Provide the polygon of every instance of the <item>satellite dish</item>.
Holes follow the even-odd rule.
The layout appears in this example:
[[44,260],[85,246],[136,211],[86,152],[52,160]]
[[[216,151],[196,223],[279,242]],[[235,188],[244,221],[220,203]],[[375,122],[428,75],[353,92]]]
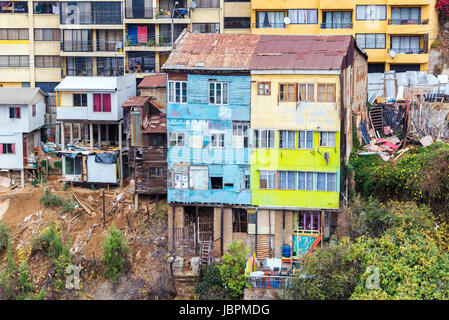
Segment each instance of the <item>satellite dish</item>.
[[195,9],[197,7],[197,3],[195,1],[191,1],[190,6],[190,8]]
[[288,25],[292,22],[291,21],[289,17],[285,17],[284,20],[284,24]]
[[391,49],[389,53],[389,54],[393,59],[396,55],[396,54],[395,50]]

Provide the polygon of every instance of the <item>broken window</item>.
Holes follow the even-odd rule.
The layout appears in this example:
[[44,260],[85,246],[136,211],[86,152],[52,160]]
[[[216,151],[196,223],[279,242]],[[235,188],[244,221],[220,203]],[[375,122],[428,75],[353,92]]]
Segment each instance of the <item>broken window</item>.
[[276,172],[274,171],[260,171],[259,174],[259,188],[262,189],[276,189]]
[[163,177],[164,173],[164,169],[160,167],[150,167],[150,177]]
[[234,124],[233,125],[233,133],[234,147],[239,148],[248,148],[248,138],[249,124],[240,123],[236,123]]
[[335,147],[336,132],[320,132],[320,140],[319,146],[322,147]]
[[208,185],[208,180],[209,176],[208,171],[208,166],[191,166],[190,169],[190,187],[194,189],[195,190],[208,190],[209,186]]
[[176,132],[171,132],[169,135],[169,146],[172,147],[184,147],[185,145],[185,135],[184,133]]
[[296,145],[296,141],[295,143],[296,137],[296,132],[294,131],[290,131],[283,130],[279,131],[279,148],[282,149],[295,149]]
[[210,178],[211,184],[211,189],[223,189],[223,178],[221,177],[212,177]]
[[210,146],[213,148],[223,148],[224,146],[224,133],[212,133],[210,139]]
[[242,233],[246,233],[247,231],[248,224],[247,213],[245,209],[235,208],[233,210],[232,208],[233,214],[233,232]]
[[313,143],[314,145],[314,132],[312,131],[299,131],[298,138],[298,148],[301,149],[312,149],[314,148]]

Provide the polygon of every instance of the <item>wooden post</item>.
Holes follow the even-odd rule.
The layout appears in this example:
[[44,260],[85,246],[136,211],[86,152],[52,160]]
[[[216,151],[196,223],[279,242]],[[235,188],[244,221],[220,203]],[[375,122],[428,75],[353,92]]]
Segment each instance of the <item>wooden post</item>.
[[105,137],[106,135],[105,140],[109,143],[110,143],[109,132],[109,124],[106,124],[105,127]]
[[195,253],[198,254],[198,245],[197,245],[199,237],[199,208],[197,205],[195,208],[195,223],[196,227],[195,227],[197,231],[194,243],[195,243]]
[[101,124],[99,124],[97,125],[98,137],[98,147],[99,149],[103,148],[101,146],[101,139],[102,141],[101,132]]
[[46,180],[48,181],[49,176],[49,172],[47,171],[49,171],[49,167],[48,162],[49,160],[47,156],[46,163]]
[[176,206],[173,206],[172,209],[172,250],[174,253],[175,249],[175,218],[176,210]]
[[73,140],[74,142],[73,137],[74,137],[73,130],[73,123],[71,123],[69,124],[70,134],[70,144],[74,145],[73,144]]
[[90,143],[90,149],[93,150],[93,124],[91,123],[89,124],[90,130],[90,135],[89,139]]
[[21,188],[23,189],[25,185],[25,178],[24,169],[22,169],[21,172]]
[[61,150],[64,150],[65,144],[64,128],[64,124],[61,120]]
[[102,196],[103,210],[103,230],[105,227],[105,191],[103,188],[102,192]]
[[78,139],[81,143],[82,139],[82,135],[81,131],[82,131],[81,127],[81,123],[78,123]]
[[118,132],[119,138],[119,145],[120,169],[120,186],[124,185],[123,184],[123,167],[122,144],[122,121],[120,121],[119,124]]
[[134,200],[135,204],[134,202],[135,214],[134,212],[135,216],[136,216],[138,212],[138,194],[137,191],[134,195]]

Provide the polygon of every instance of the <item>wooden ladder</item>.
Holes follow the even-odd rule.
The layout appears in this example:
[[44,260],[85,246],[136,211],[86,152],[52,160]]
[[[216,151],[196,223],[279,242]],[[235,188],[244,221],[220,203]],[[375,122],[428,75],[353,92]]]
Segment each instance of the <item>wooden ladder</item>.
[[210,253],[212,250],[212,243],[210,242],[201,242],[200,253],[200,265],[205,264],[209,265],[211,261],[211,258]]

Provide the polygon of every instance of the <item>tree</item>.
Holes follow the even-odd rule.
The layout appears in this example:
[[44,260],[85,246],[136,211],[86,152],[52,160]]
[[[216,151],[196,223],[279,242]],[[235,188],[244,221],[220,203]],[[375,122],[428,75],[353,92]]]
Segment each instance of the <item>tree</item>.
[[198,283],[195,288],[195,294],[197,294],[200,300],[224,300],[229,299],[228,291],[225,287],[222,280],[221,276],[220,265],[216,264],[202,266],[201,279]]
[[243,290],[246,284],[245,273],[246,262],[246,258],[248,251],[241,241],[235,240],[227,247],[226,253],[222,257],[223,264],[220,267],[220,272],[223,284],[228,289],[230,298],[235,299],[239,297],[243,294]]

